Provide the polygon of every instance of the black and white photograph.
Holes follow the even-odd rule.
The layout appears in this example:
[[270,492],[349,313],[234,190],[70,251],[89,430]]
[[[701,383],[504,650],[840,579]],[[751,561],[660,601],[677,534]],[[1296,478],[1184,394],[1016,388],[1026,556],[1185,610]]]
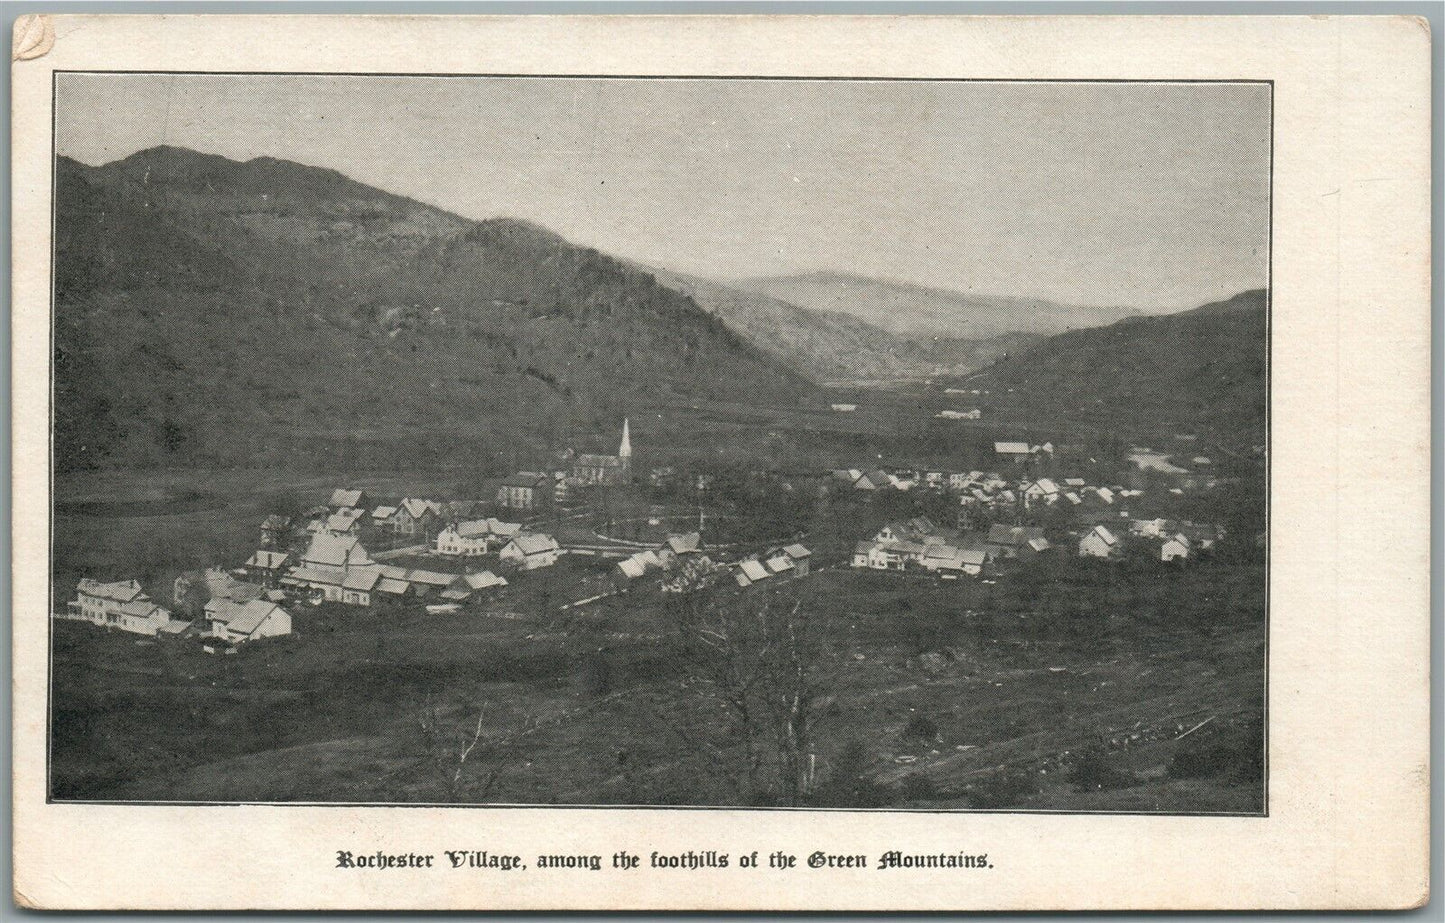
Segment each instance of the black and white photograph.
[[538,806],[1267,816],[1270,340],[1274,87],[1268,80],[1145,81],[228,73],[76,71],[54,73],[47,799],[52,803]]

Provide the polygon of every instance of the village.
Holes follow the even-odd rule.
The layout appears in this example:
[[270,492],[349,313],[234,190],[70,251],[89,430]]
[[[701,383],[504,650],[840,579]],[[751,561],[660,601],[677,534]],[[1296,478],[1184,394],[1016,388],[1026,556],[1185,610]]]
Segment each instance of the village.
[[[783,481],[782,490],[807,493],[819,503],[906,505],[903,515],[853,538],[851,548],[815,547],[804,529],[760,543],[719,538],[700,501],[693,529],[677,527],[693,513],[676,511],[678,468],[661,465],[636,478],[629,421],[624,420],[619,448],[614,455],[565,453],[566,466],[504,476],[489,500],[372,497],[363,489],[336,487],[324,503],[288,515],[274,512],[258,524],[257,549],[243,562],[219,562],[178,576],[170,586],[149,592],[136,579],[83,577],[58,618],[166,641],[194,641],[208,653],[235,654],[241,646],[298,632],[298,614],[322,606],[388,611],[412,607],[434,615],[482,612],[508,586],[568,560],[584,562],[543,597],[563,611],[650,586],[662,593],[692,593],[723,586],[741,589],[802,578],[820,568],[846,568],[947,581],[968,578],[991,582],[1042,557],[1074,556],[1106,562],[1132,558],[1178,567],[1209,553],[1226,532],[1214,523],[1131,513],[1219,483],[1212,474],[1179,468],[1167,487],[1155,477],[1153,498],[1141,486],[1035,473],[1060,468],[1053,443],[994,442],[995,470],[843,468]],[[615,494],[642,491],[636,518],[619,518]],[[685,487],[700,497],[714,484],[710,475],[695,473]],[[1130,460],[1151,459],[1157,473],[1162,455],[1135,447]],[[1210,460],[1195,456],[1196,469]]]

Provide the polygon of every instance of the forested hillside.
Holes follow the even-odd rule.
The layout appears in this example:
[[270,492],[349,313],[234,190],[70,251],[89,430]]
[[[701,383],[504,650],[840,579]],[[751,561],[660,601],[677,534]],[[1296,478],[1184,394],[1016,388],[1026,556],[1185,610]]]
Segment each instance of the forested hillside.
[[60,468],[169,464],[328,463],[377,467],[436,462],[455,451],[497,460],[556,444],[571,430],[611,429],[632,408],[700,398],[795,402],[812,392],[812,383],[749,344],[685,295],[659,284],[652,275],[523,222],[506,219],[476,222],[351,181],[337,172],[264,158],[243,163],[175,148],[154,148],[97,168],[61,158],[57,175],[56,334],[56,453]]
[[699,305],[719,315],[727,324],[750,342],[815,378],[826,381],[843,382],[878,379],[920,379],[945,374],[963,374],[981,367],[1011,351],[1016,351],[1039,338],[1036,334],[1006,333],[977,339],[894,333],[844,312],[805,308],[762,294],[722,283],[671,273],[658,273],[659,279],[694,298]]
[[987,389],[992,399],[1015,413],[1031,413],[1040,419],[1059,419],[1122,430],[1197,429],[1239,446],[1264,442],[1267,389],[1267,292],[1253,290],[1179,314],[1125,319],[1106,327],[1064,332],[967,378],[969,389]]

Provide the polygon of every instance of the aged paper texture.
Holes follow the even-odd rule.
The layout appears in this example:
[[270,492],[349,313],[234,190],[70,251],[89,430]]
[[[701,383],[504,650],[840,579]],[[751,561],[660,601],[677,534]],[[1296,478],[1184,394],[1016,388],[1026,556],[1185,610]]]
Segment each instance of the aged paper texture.
[[23,17],[13,38],[14,901],[41,909],[673,909],[682,910],[1399,909],[1428,899],[1429,31],[1411,17],[336,17],[79,15]]

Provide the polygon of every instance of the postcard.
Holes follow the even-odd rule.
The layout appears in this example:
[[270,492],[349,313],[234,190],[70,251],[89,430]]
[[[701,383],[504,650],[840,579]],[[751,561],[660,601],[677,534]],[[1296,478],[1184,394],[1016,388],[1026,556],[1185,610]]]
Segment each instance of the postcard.
[[1429,25],[1407,17],[40,16],[21,17],[13,40],[14,901],[42,909],[656,909],[701,910],[1386,909],[1428,899],[1430,79]]

